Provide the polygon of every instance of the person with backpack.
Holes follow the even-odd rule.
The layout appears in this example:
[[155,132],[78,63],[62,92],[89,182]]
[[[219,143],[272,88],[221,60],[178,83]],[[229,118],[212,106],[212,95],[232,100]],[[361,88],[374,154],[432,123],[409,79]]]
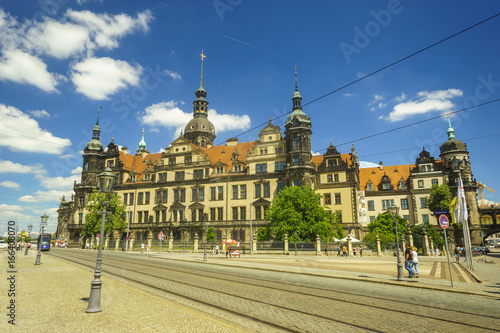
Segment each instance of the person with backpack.
[[413,263],[413,254],[411,249],[408,244],[406,244],[405,257],[405,269],[407,269],[409,273],[409,278],[413,278],[413,277],[415,274],[415,272],[412,267]]

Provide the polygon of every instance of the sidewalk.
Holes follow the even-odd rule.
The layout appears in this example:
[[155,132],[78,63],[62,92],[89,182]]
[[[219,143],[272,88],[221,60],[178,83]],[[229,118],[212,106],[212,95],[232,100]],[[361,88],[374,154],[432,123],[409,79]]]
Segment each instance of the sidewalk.
[[[2,314],[0,324],[0,332],[15,332],[26,331],[49,332],[196,332],[203,326],[205,332],[239,332],[235,327],[214,319],[205,314],[121,283],[103,274],[101,305],[102,313],[86,313],[93,273],[50,256],[42,252],[41,265],[34,265],[36,258],[36,252],[32,251],[25,257],[24,251],[17,251],[17,257],[15,261],[15,296],[8,297],[9,283],[5,277],[9,277],[7,251],[0,251],[1,301]],[[13,299],[15,303],[15,326],[8,323],[7,308]]]

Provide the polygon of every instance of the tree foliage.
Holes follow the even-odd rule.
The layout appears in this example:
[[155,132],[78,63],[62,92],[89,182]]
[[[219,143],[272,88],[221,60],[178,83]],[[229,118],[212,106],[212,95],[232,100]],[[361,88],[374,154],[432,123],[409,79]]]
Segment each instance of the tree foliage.
[[211,242],[212,243],[216,242],[216,235],[214,231],[214,227],[209,227],[207,231],[207,242]]
[[447,210],[452,200],[452,196],[449,188],[447,184],[443,182],[443,184],[439,186],[435,184],[432,187],[430,191],[430,197],[426,197],[426,204],[430,211]]
[[268,222],[267,229],[261,228],[258,235],[263,237],[267,237],[278,240],[283,240],[286,233],[289,237],[289,241],[303,241],[310,242],[315,241],[317,233],[323,241],[329,239],[330,235],[337,237],[337,220],[335,215],[325,210],[321,205],[321,196],[309,187],[305,186],[298,187],[295,186],[291,187],[287,187],[279,192],[268,209],[267,214]]
[[[442,248],[444,244],[444,240],[439,233],[435,230],[433,226],[429,224],[426,224],[425,227],[426,232],[429,238],[432,239],[433,243],[434,243],[434,247]],[[425,225],[419,225],[412,227],[412,231],[413,243],[415,247],[419,248],[423,248],[424,244],[423,245],[422,228]]]
[[82,233],[87,236],[94,236],[100,232],[102,217],[102,212],[103,208],[99,199],[102,201],[108,201],[110,202],[106,209],[107,216],[105,222],[105,235],[113,231],[120,231],[124,230],[126,226],[125,213],[125,205],[119,200],[117,196],[111,193],[103,193],[95,191],[90,197],[89,203],[86,208],[88,212],[85,216],[85,225]]
[[[388,212],[383,214],[379,214],[374,221],[368,224],[369,233],[364,237],[363,242],[370,244],[374,244],[376,241],[376,236],[379,236],[382,248],[385,248],[385,245],[389,243],[395,243],[396,238],[395,235],[394,222],[390,212]],[[407,228],[407,221],[398,215],[395,219],[397,223],[398,227],[398,234],[399,240],[402,240],[406,232]]]

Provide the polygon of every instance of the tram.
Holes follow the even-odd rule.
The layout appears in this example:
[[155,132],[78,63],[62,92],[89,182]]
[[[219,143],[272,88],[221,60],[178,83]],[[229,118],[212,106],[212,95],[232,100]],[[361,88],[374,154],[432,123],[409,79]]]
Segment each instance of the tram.
[[50,251],[51,234],[49,233],[42,233],[38,238],[38,245],[36,246],[40,247],[41,245],[41,251]]

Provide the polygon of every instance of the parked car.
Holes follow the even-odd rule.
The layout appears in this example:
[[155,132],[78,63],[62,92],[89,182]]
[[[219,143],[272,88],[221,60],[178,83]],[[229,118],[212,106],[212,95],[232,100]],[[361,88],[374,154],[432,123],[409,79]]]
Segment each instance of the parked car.
[[472,253],[476,252],[478,254],[487,254],[491,252],[489,248],[487,247],[477,247],[473,248]]
[[500,248],[500,242],[496,242],[494,246],[494,248]]
[[3,249],[7,248],[7,242],[6,244],[5,240],[0,240],[0,249]]

